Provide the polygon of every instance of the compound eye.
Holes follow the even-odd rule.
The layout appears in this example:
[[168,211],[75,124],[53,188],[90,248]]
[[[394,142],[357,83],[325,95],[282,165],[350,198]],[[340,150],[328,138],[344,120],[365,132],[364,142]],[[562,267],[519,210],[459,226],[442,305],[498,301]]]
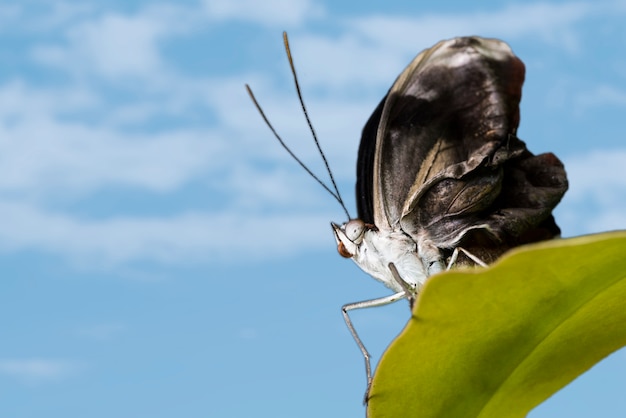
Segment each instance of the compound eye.
[[354,243],[359,244],[363,236],[365,228],[365,224],[362,220],[358,219],[354,219],[347,222],[345,226],[345,234],[348,239]]

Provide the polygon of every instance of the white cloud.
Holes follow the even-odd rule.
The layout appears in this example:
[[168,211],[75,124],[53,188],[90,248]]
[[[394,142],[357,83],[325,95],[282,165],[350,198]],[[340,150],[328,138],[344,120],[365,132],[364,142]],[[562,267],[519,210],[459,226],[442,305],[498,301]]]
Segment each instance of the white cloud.
[[76,363],[66,361],[35,358],[28,359],[0,359],[0,375],[4,375],[16,379],[22,383],[33,384],[55,381],[65,378],[77,372],[80,368]]
[[153,78],[168,71],[160,52],[161,42],[172,35],[187,32],[200,21],[193,9],[169,5],[156,5],[143,9],[135,15],[127,15],[111,12],[93,17],[75,21],[68,25],[64,32],[65,44],[51,43],[36,46],[31,53],[36,61],[78,74],[91,73],[110,79],[129,77],[139,80],[146,77]]
[[2,4],[0,7],[0,24],[4,25],[5,24],[15,20],[15,19],[19,18],[21,13],[21,9],[19,5],[15,4]]
[[515,4],[493,11],[452,14],[425,14],[416,16],[398,15],[373,15],[339,19],[338,25],[344,30],[334,35],[320,35],[314,32],[298,32],[291,35],[291,45],[303,85],[312,84],[332,89],[335,96],[347,90],[354,91],[355,87],[364,88],[383,87],[383,92],[406,65],[419,51],[429,47],[441,40],[466,35],[492,36],[502,38],[512,43],[518,39],[533,39],[576,54],[582,47],[583,36],[576,26],[585,20],[597,16],[624,14],[623,8],[618,5],[599,7],[592,3],[574,2],[561,4],[541,3]]
[[[99,97],[97,92],[81,85],[71,88],[34,88],[21,81],[12,81],[0,87],[0,193],[17,193],[22,196],[57,195],[92,192],[102,187],[114,185],[137,187],[156,192],[172,191],[199,174],[221,169],[229,156],[239,152],[239,147],[228,138],[207,128],[170,128],[151,133],[144,130],[151,118],[166,114],[180,114],[189,104],[180,103],[173,109],[166,104],[161,106],[142,100],[134,107],[119,109]],[[127,130],[117,126],[130,120],[143,129]],[[88,121],[93,115],[98,115],[94,122]]]
[[[339,94],[321,97],[307,94],[308,90],[304,88],[305,102],[312,122],[323,149],[327,156],[335,175],[353,180],[355,171],[356,153],[362,128],[382,97],[375,93],[366,98],[343,97]],[[294,89],[281,90],[265,83],[252,84],[257,99],[276,130],[290,148],[318,174],[325,177],[325,171],[299,103]],[[255,148],[251,159],[257,159],[261,156],[270,157],[274,163],[283,162],[294,168],[295,163],[280,146],[264,123],[248,97],[244,96],[239,90],[231,96],[238,96],[238,104],[228,108],[238,108],[238,112],[227,113],[222,116],[223,121],[246,141],[246,145]],[[240,123],[242,119],[248,122],[244,124]]]
[[[112,109],[92,92],[69,89],[36,89],[14,82],[0,88],[0,197],[44,201],[48,198],[82,199],[105,188],[120,186],[150,193],[173,193],[186,184],[199,181],[230,195],[238,195],[248,201],[244,206],[254,205],[261,201],[282,202],[295,197],[299,201],[307,201],[298,182],[310,184],[304,174],[295,177],[284,169],[296,169],[296,164],[278,145],[245,94],[242,81],[222,83],[228,87],[212,89],[211,106],[219,106],[220,96],[230,103],[216,115],[220,121],[211,128],[161,129],[153,133],[117,127],[121,120],[135,119],[135,126],[143,126],[140,121],[126,114],[134,110],[151,117],[160,112],[171,115],[181,113],[184,104],[173,110],[142,102],[134,108]],[[324,110],[319,125],[332,127],[334,131],[324,131],[322,140],[338,174],[346,173],[352,179],[354,156],[349,147],[356,148],[359,126],[365,117],[354,115],[349,104],[317,105]],[[283,102],[272,101],[273,113],[285,137],[299,154],[322,177],[325,173],[303,118],[296,108],[297,121],[290,117]],[[333,141],[353,119],[357,120],[351,141]],[[80,115],[70,117],[81,109],[101,114],[98,121],[93,123],[82,121]],[[252,161],[273,165],[262,169],[255,167]],[[200,83],[201,87],[211,91],[210,83]],[[203,95],[197,92],[188,95]]]
[[55,0],[48,2],[21,2],[18,4],[4,4],[0,5],[0,32],[13,32],[13,33],[25,31],[32,32],[43,32],[66,25],[77,19],[83,18],[93,13],[95,9],[94,5],[83,2],[76,2]]
[[72,124],[63,124],[50,119],[31,118],[18,125],[10,127],[0,127],[0,145],[2,149],[0,156],[0,191],[18,192],[27,196],[54,193],[61,196],[66,194],[92,192],[103,186],[120,185],[131,187],[139,187],[158,192],[170,191],[184,183],[192,177],[204,171],[214,163],[219,164],[221,149],[220,143],[199,132],[167,132],[154,135],[126,135],[107,130]]
[[570,187],[559,207],[559,215],[557,219],[566,236],[620,229],[626,229],[626,175],[626,150],[617,149],[608,151],[602,150],[579,156],[575,156],[565,159],[564,163],[567,171]]
[[120,263],[147,260],[164,263],[203,262],[218,260],[237,260],[243,257],[249,260],[297,253],[304,248],[320,248],[333,242],[330,228],[321,230],[320,225],[328,225],[333,215],[329,214],[267,215],[263,216],[230,210],[222,213],[186,213],[167,218],[133,217],[118,217],[105,220],[89,220],[74,218],[68,215],[48,213],[22,204],[0,203],[0,247],[5,251],[15,251],[33,248],[68,258],[81,265],[93,264],[94,268]]
[[583,200],[593,197],[597,201],[610,201],[614,199],[626,200],[626,149],[616,149],[614,150],[598,150],[579,156],[573,156],[566,159],[565,164],[570,182],[570,188],[568,193],[572,199]]
[[[242,20],[270,24],[298,24],[322,12],[310,1],[262,3],[211,0],[204,3],[208,17],[189,7],[150,6],[131,14],[109,12],[95,16],[69,10],[62,14],[69,23],[62,35],[35,48],[34,56],[42,62],[68,71],[69,83],[61,88],[35,87],[19,78],[0,86],[0,195],[4,200],[0,206],[0,246],[6,251],[37,249],[86,263],[109,264],[155,259],[166,263],[246,257],[270,257],[332,245],[332,235],[323,226],[330,220],[341,221],[341,210],[304,174],[293,175],[299,168],[274,141],[244,92],[243,81],[250,81],[267,113],[286,140],[316,173],[326,178],[292,90],[271,83],[261,75],[188,77],[177,73],[162,53],[162,42],[188,30],[196,30],[203,20]],[[469,15],[429,15],[413,19],[401,16],[339,19],[334,23],[344,30],[335,36],[313,35],[300,29],[291,41],[303,86],[312,90],[305,100],[338,180],[350,179],[348,194],[353,192],[354,166],[361,128],[390,84],[415,53],[444,37],[477,32],[484,28],[504,36],[532,36],[555,42],[568,42],[573,51],[578,47],[578,39],[568,39],[572,27],[590,10],[586,3],[551,5],[536,3]],[[59,196],[87,207],[89,197],[102,189],[120,186],[175,199],[184,185],[201,183],[209,203],[220,209],[204,212],[182,208],[167,217],[110,213],[107,218],[77,217],[53,202]],[[211,122],[183,128],[153,127],[155,121],[175,119],[178,126],[184,126],[188,114],[205,114]],[[109,82],[128,78],[139,80],[121,93],[131,98],[118,101],[110,97],[105,89]],[[568,166],[573,186],[577,170]],[[267,214],[279,207],[285,215]],[[105,77],[107,84],[97,83],[98,77]]]
[[352,19],[349,23],[363,38],[371,42],[387,45],[395,45],[395,49],[415,50],[415,39],[428,46],[441,40],[457,36],[470,35],[497,36],[509,39],[524,36],[531,36],[572,48],[577,48],[576,40],[572,38],[571,26],[583,19],[593,10],[593,4],[575,2],[559,4],[539,3],[513,4],[497,11],[466,13],[455,15],[425,15],[415,18],[397,16],[387,17],[376,16]]
[[600,213],[592,218],[587,220],[586,225],[587,231],[591,233],[618,230],[626,230],[626,214],[623,209],[623,204],[621,208],[606,208]]
[[[335,97],[342,94],[347,90],[354,91],[355,86],[365,89],[375,87],[382,84],[388,88],[418,49],[431,46],[422,42],[420,38],[420,45],[413,44],[409,53],[399,50],[398,46],[405,42],[401,40],[389,44],[385,42],[372,42],[368,39],[359,38],[354,32],[336,37],[328,37],[310,34],[292,36],[290,42],[300,80],[303,86],[312,85],[321,86],[332,91]],[[395,22],[388,22],[394,26]]]
[[94,22],[83,22],[67,31],[67,39],[70,47],[50,46],[40,46],[33,51],[33,57],[43,63],[74,71],[89,70],[109,78],[123,76],[140,76],[148,74],[152,74],[162,68],[163,64],[156,44],[159,37],[164,30],[155,22],[145,19],[114,15],[107,15]]
[[250,21],[261,24],[271,26],[283,25],[294,26],[302,24],[304,21],[324,16],[323,8],[318,4],[311,0],[268,0],[261,2],[253,0],[204,0],[204,8],[210,20],[229,20]]
[[36,31],[41,31],[53,29],[65,26],[76,20],[84,18],[91,15],[95,12],[95,5],[84,2],[63,1],[55,0],[55,1],[43,3],[36,3],[37,11],[33,13],[32,9],[24,13],[24,17],[26,21],[24,26],[29,30]]
[[0,121],[6,126],[14,126],[24,122],[33,117],[50,116],[56,117],[79,110],[98,109],[102,106],[101,100],[94,91],[84,85],[71,88],[49,87],[35,87],[30,85],[23,79],[16,78],[0,85]]
[[576,98],[576,104],[580,112],[586,112],[589,108],[607,106],[626,106],[626,91],[621,90],[619,87],[606,85],[599,85],[592,89],[591,90],[579,93]]

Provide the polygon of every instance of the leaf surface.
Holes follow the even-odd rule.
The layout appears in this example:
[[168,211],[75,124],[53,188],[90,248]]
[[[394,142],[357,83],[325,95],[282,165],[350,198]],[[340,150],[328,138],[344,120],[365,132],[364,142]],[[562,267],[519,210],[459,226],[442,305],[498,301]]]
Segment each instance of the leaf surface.
[[381,358],[371,389],[367,416],[371,418],[392,417],[456,417],[505,418],[524,417],[535,407],[612,352],[626,345],[626,230],[567,239],[554,240],[515,249],[488,268],[451,271],[432,277],[421,292],[409,323]]

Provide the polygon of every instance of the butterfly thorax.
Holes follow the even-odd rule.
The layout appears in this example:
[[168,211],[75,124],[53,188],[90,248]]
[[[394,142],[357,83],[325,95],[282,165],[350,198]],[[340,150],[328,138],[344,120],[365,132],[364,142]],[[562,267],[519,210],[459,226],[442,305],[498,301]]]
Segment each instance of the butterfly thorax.
[[419,235],[414,239],[399,228],[393,229],[379,229],[356,218],[340,226],[333,224],[335,236],[340,254],[347,258],[352,258],[361,269],[393,290],[399,292],[404,290],[389,268],[389,264],[393,263],[401,279],[417,292],[429,276],[443,270],[440,251],[425,235]]

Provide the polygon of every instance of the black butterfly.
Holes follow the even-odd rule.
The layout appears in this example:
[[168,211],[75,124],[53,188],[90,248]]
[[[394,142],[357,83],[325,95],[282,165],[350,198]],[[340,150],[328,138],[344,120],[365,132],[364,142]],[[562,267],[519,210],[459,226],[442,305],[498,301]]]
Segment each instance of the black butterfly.
[[[361,268],[395,292],[382,298],[349,304],[343,307],[344,317],[365,358],[369,386],[371,379],[369,356],[350,321],[348,310],[383,305],[404,298],[412,301],[428,277],[454,265],[491,263],[510,248],[523,244],[557,237],[560,231],[551,213],[567,189],[567,177],[562,163],[551,153],[534,156],[516,135],[519,119],[519,104],[525,71],[524,65],[503,41],[474,37],[464,37],[443,41],[420,53],[399,76],[370,118],[363,130],[357,162],[357,197],[358,219],[351,219],[342,225],[332,224],[340,254],[355,261]],[[342,203],[341,198],[324,186]]]

